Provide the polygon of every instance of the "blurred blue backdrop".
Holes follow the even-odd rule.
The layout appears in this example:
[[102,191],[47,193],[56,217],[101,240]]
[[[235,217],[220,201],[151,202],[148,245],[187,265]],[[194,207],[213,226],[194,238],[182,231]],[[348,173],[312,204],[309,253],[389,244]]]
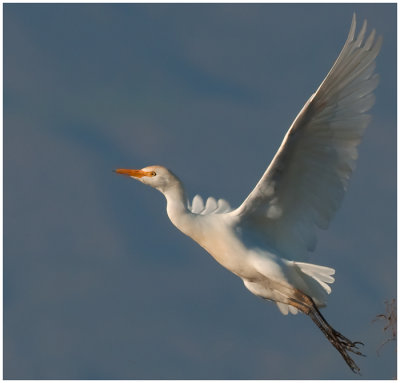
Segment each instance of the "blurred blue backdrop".
[[313,262],[337,268],[336,281],[324,314],[332,325],[351,339],[364,341],[367,358],[356,358],[366,379],[396,377],[396,354],[394,342],[387,344],[378,356],[376,351],[386,338],[383,322],[371,323],[375,316],[384,312],[384,301],[396,297],[396,4],[233,4],[113,4],[4,4],[4,378],[9,379],[282,379],[357,379],[339,355],[310,320],[302,315],[283,317],[275,306],[250,294],[237,277],[220,267],[206,252],[174,228],[166,216],[164,199],[158,192],[111,172],[116,167],[138,168],[159,163],[170,168],[184,181],[189,195],[223,197],[236,207],[250,192],[268,165],[296,114],[327,73],[345,41],[355,11],[360,25],[364,17],[385,39],[376,67],[381,76],[372,121],[361,144],[359,163],[343,205],[328,231],[322,232]]

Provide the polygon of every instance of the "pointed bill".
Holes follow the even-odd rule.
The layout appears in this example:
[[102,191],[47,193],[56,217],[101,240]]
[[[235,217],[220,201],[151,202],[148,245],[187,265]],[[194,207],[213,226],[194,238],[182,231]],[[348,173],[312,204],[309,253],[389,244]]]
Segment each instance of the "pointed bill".
[[145,176],[150,177],[151,177],[155,175],[153,171],[146,171],[135,169],[117,169],[113,171],[117,172],[116,173],[128,176],[137,178],[141,178]]

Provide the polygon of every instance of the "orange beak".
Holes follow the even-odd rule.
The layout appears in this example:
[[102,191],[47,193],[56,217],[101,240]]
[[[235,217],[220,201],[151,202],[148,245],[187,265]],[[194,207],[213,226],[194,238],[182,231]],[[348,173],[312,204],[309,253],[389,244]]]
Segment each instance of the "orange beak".
[[151,177],[154,176],[154,172],[150,171],[146,171],[134,169],[116,169],[115,172],[119,174],[120,174],[137,178],[141,178],[145,176]]

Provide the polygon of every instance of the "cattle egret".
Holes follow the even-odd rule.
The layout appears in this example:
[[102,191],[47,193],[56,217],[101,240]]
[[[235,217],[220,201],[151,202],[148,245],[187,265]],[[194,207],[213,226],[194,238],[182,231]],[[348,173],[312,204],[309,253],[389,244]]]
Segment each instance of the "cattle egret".
[[360,373],[359,368],[348,353],[363,355],[358,348],[361,342],[352,342],[330,326],[318,309],[325,306],[335,270],[329,267],[307,263],[307,255],[315,249],[317,228],[325,230],[342,200],[357,157],[357,147],[370,120],[366,113],[374,103],[373,92],[378,83],[378,75],[374,74],[375,60],[381,47],[382,37],[375,38],[375,30],[366,38],[366,20],[356,37],[356,18],[354,14],[350,31],[344,46],[332,68],[317,90],[308,100],[292,124],[273,160],[253,190],[238,208],[232,210],[226,200],[209,197],[205,204],[200,196],[196,195],[190,204],[181,181],[174,173],[162,166],[149,166],[140,170],[126,169],[115,169],[116,173],[126,175],[158,190],[166,196],[168,217],[176,227],[199,244],[224,267],[242,279],[246,288],[259,297],[275,302],[283,314],[302,312],[310,317],[341,355],[353,372]]

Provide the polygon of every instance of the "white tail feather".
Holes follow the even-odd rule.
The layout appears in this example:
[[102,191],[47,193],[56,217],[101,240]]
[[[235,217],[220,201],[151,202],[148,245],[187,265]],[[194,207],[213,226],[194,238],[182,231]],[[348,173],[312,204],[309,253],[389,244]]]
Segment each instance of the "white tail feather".
[[319,306],[324,306],[326,301],[327,295],[331,293],[331,288],[327,283],[333,283],[335,280],[333,276],[331,276],[335,274],[335,270],[329,267],[300,262],[294,262],[294,265],[297,266],[301,278],[305,283],[307,288],[304,292],[314,299],[315,303]]
[[[322,307],[326,305],[327,295],[331,293],[331,288],[327,283],[333,283],[335,280],[333,276],[335,274],[335,270],[329,267],[300,262],[287,261],[287,264],[294,273],[292,275],[294,286],[306,294],[310,296],[318,307]],[[288,313],[297,314],[298,310],[290,305],[279,302],[277,302],[277,305],[282,314],[287,315]]]
[[303,273],[311,277],[319,283],[323,287],[325,291],[329,294],[331,293],[331,287],[326,283],[332,283],[336,280],[331,276],[335,274],[335,269],[329,267],[300,262],[294,262],[300,269]]

